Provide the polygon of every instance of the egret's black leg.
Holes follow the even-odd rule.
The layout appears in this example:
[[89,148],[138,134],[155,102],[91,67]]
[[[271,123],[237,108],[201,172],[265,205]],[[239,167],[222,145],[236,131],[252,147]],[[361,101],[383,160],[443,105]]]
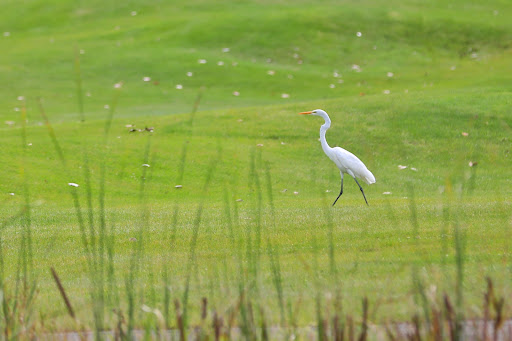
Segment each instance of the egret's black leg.
[[332,205],[333,207],[337,201],[342,194],[343,192],[343,175],[342,173],[341,180],[341,188],[340,192],[338,196]]
[[360,185],[355,177],[354,178],[354,179],[358,185],[361,191],[365,201],[368,206],[369,206],[366,198],[362,187]]

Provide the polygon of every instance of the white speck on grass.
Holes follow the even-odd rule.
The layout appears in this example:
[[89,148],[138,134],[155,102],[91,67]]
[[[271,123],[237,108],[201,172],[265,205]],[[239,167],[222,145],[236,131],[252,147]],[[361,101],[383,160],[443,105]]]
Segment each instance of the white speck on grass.
[[3,35],[4,37],[8,37],[12,34],[9,32],[4,32]]
[[392,193],[390,192],[384,192],[381,194],[385,195],[389,195]]
[[281,145],[286,145],[286,143],[285,142],[281,142]]
[[330,190],[326,190],[326,193],[332,192]]
[[394,76],[394,73],[392,72],[387,72],[387,77],[391,77],[390,78]]
[[179,84],[177,84],[176,87],[176,89],[180,90],[183,89],[183,85]]
[[115,26],[114,30],[115,29],[116,30],[120,30],[120,26]]
[[122,87],[122,82],[118,82],[120,83],[116,83],[114,86],[114,88],[117,88],[118,89]]
[[357,32],[356,35],[357,37],[361,37],[362,35],[362,33],[361,32]]
[[11,126],[15,124],[15,122],[13,121],[5,121],[5,124]]
[[238,119],[237,122],[243,122],[243,119]]
[[22,101],[26,99],[25,98],[24,96],[18,96],[17,99],[18,101]]
[[451,66],[450,69],[452,71],[456,70],[456,66]]
[[198,62],[200,64],[206,64],[207,63],[206,59],[199,59]]
[[265,145],[261,144],[257,144],[257,147],[263,147]]
[[189,77],[192,77],[193,76],[193,72],[188,72],[185,74]]
[[361,69],[359,65],[355,64],[353,64],[351,68],[353,70],[357,72],[361,72]]
[[275,73],[275,71],[273,70],[269,70],[268,69],[267,74],[273,76]]
[[142,167],[150,167],[150,165],[148,164],[142,164]]
[[69,186],[75,187],[79,187],[79,185],[75,183],[68,183]]
[[284,94],[281,94],[281,98],[286,99],[290,97],[290,95],[286,93],[282,93]]
[[478,163],[477,162],[469,161],[468,165],[470,166],[468,167],[473,167],[477,165]]
[[293,195],[298,195],[300,193],[297,191],[292,192],[295,194]]
[[240,94],[240,92],[236,91],[234,91],[233,94],[235,96],[239,96]]
[[401,170],[405,169],[408,167],[403,165],[398,165],[398,168]]
[[81,49],[80,49],[79,53],[82,55],[85,54],[85,50]]
[[16,107],[15,106],[14,111],[19,112],[20,110],[20,108]]
[[145,76],[144,78],[143,76],[143,81],[146,82],[152,81],[151,80],[151,78],[147,76]]
[[14,196],[16,194],[12,192],[10,193],[9,194],[9,195]]
[[242,199],[236,199],[237,202],[242,202],[244,200]]
[[475,52],[473,52],[470,56],[471,58],[476,59],[478,58],[478,54]]
[[130,15],[131,13],[131,16],[136,16],[137,14],[137,12],[135,11],[131,11]]
[[300,57],[299,54],[295,53],[294,52],[293,57],[294,59],[298,59]]
[[469,136],[470,135],[466,132],[462,132],[461,135],[465,137]]
[[110,106],[107,104],[105,104],[104,107],[104,109],[110,109]]
[[183,187],[182,185],[176,185],[175,188],[179,189]]
[[32,143],[29,143],[26,145],[31,146],[32,146]]
[[334,72],[333,73],[333,77],[337,78],[342,76],[336,71]]
[[226,47],[224,48],[222,48],[222,52],[226,53],[230,51],[230,48]]
[[344,80],[343,79],[339,79],[338,82],[339,84],[343,84],[344,82]]
[[332,89],[334,89],[336,87],[335,84],[331,84],[328,86]]
[[224,64],[224,62],[222,61],[218,61],[217,64],[219,66],[223,66]]
[[283,193],[287,192],[287,189],[284,189],[280,191]]
[[404,93],[408,93],[409,92],[407,88],[406,90],[405,88]]
[[303,61],[299,59],[297,63],[297,64],[301,64],[299,65],[303,64]]
[[418,170],[414,167],[409,168],[413,171],[417,171]]
[[388,89],[384,90],[383,89],[383,94],[387,94],[386,95],[390,94],[390,90],[386,90]]

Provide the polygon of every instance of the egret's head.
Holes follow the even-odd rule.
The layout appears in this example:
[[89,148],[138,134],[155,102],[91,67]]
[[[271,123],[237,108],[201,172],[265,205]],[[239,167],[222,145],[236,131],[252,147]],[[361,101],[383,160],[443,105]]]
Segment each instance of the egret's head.
[[326,113],[326,112],[320,109],[316,109],[312,111],[302,112],[298,114],[310,115],[308,114],[313,115],[319,116],[327,114]]

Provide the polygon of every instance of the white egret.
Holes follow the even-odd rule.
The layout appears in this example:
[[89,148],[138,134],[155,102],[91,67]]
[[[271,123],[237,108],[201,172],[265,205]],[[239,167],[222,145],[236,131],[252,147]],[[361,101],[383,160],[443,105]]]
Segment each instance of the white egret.
[[325,137],[326,132],[330,127],[331,121],[328,115],[324,110],[318,109],[312,111],[302,112],[300,114],[320,116],[324,118],[325,122],[320,129],[320,139],[321,145],[326,155],[336,164],[340,171],[341,179],[341,189],[339,194],[332,206],[336,203],[339,198],[343,193],[343,181],[344,173],[348,174],[353,177],[360,189],[367,205],[368,205],[363,189],[357,180],[357,178],[361,179],[368,184],[372,184],[376,181],[374,176],[359,158],[350,152],[342,148],[338,147],[331,148],[328,144]]

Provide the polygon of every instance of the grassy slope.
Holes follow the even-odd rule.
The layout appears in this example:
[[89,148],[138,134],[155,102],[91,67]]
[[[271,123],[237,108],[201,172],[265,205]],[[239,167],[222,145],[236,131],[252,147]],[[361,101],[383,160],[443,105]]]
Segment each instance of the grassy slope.
[[[354,308],[365,293],[374,301],[385,293],[392,300],[396,317],[410,311],[411,264],[419,264],[428,283],[438,283],[440,290],[452,290],[454,257],[452,227],[455,220],[463,226],[467,237],[467,291],[471,304],[479,295],[484,275],[493,275],[504,289],[508,289],[510,209],[511,179],[510,161],[511,105],[510,66],[511,8],[506,1],[487,5],[435,2],[423,6],[414,2],[391,2],[387,9],[370,0],[339,5],[326,2],[316,4],[248,2],[232,5],[196,1],[179,7],[161,2],[151,7],[135,0],[118,6],[95,3],[5,2],[0,31],[12,33],[0,41],[8,52],[0,55],[1,76],[9,85],[0,95],[0,121],[14,120],[15,126],[2,125],[0,139],[3,147],[0,189],[3,217],[12,214],[21,204],[19,117],[17,95],[26,96],[29,116],[27,170],[32,197],[35,255],[37,272],[40,277],[40,304],[50,316],[62,314],[64,307],[46,304],[58,295],[47,273],[48,265],[57,265],[74,300],[80,301],[79,293],[84,293],[82,250],[66,182],[83,183],[81,142],[86,144],[94,174],[97,178],[102,155],[103,106],[112,100],[114,82],[124,83],[108,147],[107,204],[117,232],[117,261],[120,277],[128,268],[127,257],[139,222],[138,187],[147,133],[129,133],[126,124],[156,127],[151,140],[150,176],[147,194],[151,212],[151,226],[146,237],[147,283],[159,283],[161,267],[171,259],[175,293],[181,291],[193,219],[208,165],[222,153],[209,191],[198,246],[198,278],[193,285],[193,304],[209,290],[219,303],[234,290],[232,284],[209,289],[216,276],[223,277],[223,260],[236,267],[237,248],[230,244],[222,211],[224,190],[228,191],[231,206],[237,205],[241,221],[235,236],[242,241],[246,228],[253,228],[258,198],[249,180],[251,152],[270,165],[276,212],[276,227],[265,210],[264,234],[280,247],[286,297],[293,302],[301,295],[307,303],[315,290],[311,266],[313,236],[317,238],[322,271],[319,276],[327,281],[327,228],[324,210],[338,190],[339,174],[321,150],[316,139],[320,122],[317,118],[296,116],[296,112],[321,107],[330,112],[334,124],[326,136],[331,145],[342,145],[361,157],[377,177],[377,184],[365,188],[371,206],[367,209],[355,184],[347,179],[344,196],[332,212],[335,225],[336,259],[341,272],[348,309]],[[60,167],[35,105],[41,95],[70,165],[69,177]],[[87,122],[79,125],[73,66],[73,46],[83,50],[82,68],[87,116]],[[8,274],[13,275],[18,245],[18,222],[3,232]],[[167,244],[175,200],[180,200],[179,238],[171,255]],[[419,242],[415,239],[410,220],[408,183],[414,187],[419,223]],[[174,190],[184,141],[189,141],[182,192]],[[268,300],[274,300],[268,261],[264,258],[260,281]],[[207,87],[192,127],[188,124],[189,112],[201,86]],[[313,312],[303,308],[302,321],[310,321]],[[141,81],[145,75],[159,81],[159,85]],[[445,195],[447,182],[453,185],[453,195]],[[450,219],[442,215],[445,205],[450,205]],[[467,167],[468,161],[478,161],[477,169]],[[353,63],[361,66],[362,72],[351,71]],[[228,273],[226,281],[236,283],[236,277]],[[410,166],[399,171],[398,164]],[[208,64],[197,64],[204,57]],[[336,70],[342,77],[332,77]]]

